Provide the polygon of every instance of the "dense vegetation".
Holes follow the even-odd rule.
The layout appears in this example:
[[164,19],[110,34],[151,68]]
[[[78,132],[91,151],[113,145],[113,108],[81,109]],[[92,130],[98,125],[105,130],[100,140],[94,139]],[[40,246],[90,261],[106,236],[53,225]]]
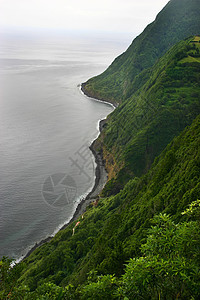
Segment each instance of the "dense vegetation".
[[[198,198],[200,194],[200,116],[198,116],[191,126],[172,141],[155,161],[148,173],[140,178],[136,178],[130,181],[118,195],[100,199],[98,206],[91,205],[87,210],[76,229],[75,233],[72,237],[72,232],[75,222],[64,230],[59,232],[52,241],[42,246],[35,251],[22,263],[10,270],[8,260],[1,261],[1,299],[5,299],[8,294],[10,299],[122,299],[126,298],[131,299],[198,299],[200,284],[200,229],[199,218],[200,214]],[[151,229],[152,219],[154,223]],[[191,207],[187,209],[191,203]],[[181,214],[185,210],[185,214]]]
[[[89,80],[85,86],[86,92],[92,96],[100,99],[104,99],[115,102],[120,102],[125,100],[131,96],[135,91],[138,85],[141,86],[149,78],[148,68],[153,66],[156,61],[169,49],[178,42],[190,36],[199,34],[200,22],[200,9],[199,0],[171,0],[161,12],[159,13],[154,22],[147,26],[143,33],[136,38],[125,52],[117,58],[105,72],[100,75]],[[142,80],[136,77],[142,72],[143,73]]]
[[[110,175],[110,180],[104,190],[104,197],[119,191],[127,181],[134,176],[140,176],[148,170],[154,160],[174,137],[180,133],[187,125],[191,124],[192,120],[200,113],[200,48],[199,37],[193,37],[180,42],[173,47],[151,68],[149,80],[129,99],[122,104],[110,115],[108,123],[96,146],[98,150],[98,143],[104,150],[104,155]],[[112,171],[116,168],[116,160],[117,162],[117,172]],[[112,153],[113,160],[108,156]]]
[[[91,94],[121,103],[109,117],[100,136],[95,144],[96,151],[102,151],[109,174],[109,180],[101,194],[100,199],[89,206],[83,216],[58,233],[51,241],[41,246],[22,262],[11,268],[11,260],[4,257],[0,262],[0,299],[57,299],[95,299],[159,299],[163,300],[182,299],[199,299],[200,289],[200,144],[200,36],[186,36],[200,33],[199,6],[196,0],[172,0],[158,16],[132,44],[127,51],[115,61],[107,71],[98,77],[89,81],[83,88],[89,88]],[[185,40],[180,41],[184,36]]]

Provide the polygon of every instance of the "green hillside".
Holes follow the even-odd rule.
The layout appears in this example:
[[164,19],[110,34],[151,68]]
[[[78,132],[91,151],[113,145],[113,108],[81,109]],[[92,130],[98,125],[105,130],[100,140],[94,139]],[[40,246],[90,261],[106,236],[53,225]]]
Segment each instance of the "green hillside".
[[[6,277],[4,272],[4,293],[1,299],[12,289],[13,299],[126,299],[175,299],[198,299],[200,286],[200,259],[199,255],[200,239],[200,228],[199,224],[200,208],[198,200],[200,193],[200,116],[198,116],[191,126],[172,141],[155,161],[148,173],[140,178],[131,179],[118,195],[100,199],[97,206],[91,205],[87,210],[72,236],[72,232],[75,222],[57,234],[51,242],[47,243],[36,250],[21,264],[17,266]],[[182,211],[187,210],[189,203],[193,203],[187,213],[183,215]],[[8,262],[4,259],[1,263],[5,269]],[[14,298],[21,294],[24,298]],[[155,225],[148,231],[152,224]],[[125,266],[131,257],[129,264]]]
[[104,190],[104,195],[109,195],[119,191],[127,180],[134,176],[140,176],[148,170],[154,160],[174,137],[180,133],[186,126],[191,124],[192,120],[200,113],[200,65],[199,61],[200,55],[200,43],[195,41],[200,37],[193,37],[180,42],[174,46],[151,68],[149,78],[146,82],[132,97],[128,99],[115,110],[110,116],[108,120],[107,125],[96,144],[96,148],[103,148],[110,180]]
[[147,26],[143,33],[136,38],[125,52],[117,58],[105,72],[100,75],[89,80],[84,86],[85,92],[91,96],[101,99],[108,100],[115,103],[119,103],[132,95],[136,91],[135,80],[136,80],[138,86],[138,81],[136,77],[143,71],[143,80],[139,82],[139,85],[143,84],[149,75],[146,70],[154,64],[157,60],[160,57],[177,42],[192,35],[197,35],[200,31],[200,6],[198,0],[171,0],[158,15],[153,23]]

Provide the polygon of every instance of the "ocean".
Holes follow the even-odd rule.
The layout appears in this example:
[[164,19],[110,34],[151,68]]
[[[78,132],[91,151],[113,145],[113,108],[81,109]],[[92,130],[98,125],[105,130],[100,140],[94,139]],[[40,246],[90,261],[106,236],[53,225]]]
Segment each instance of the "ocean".
[[36,243],[55,233],[66,223],[71,219],[79,202],[92,188],[95,178],[95,165],[94,158],[88,147],[98,134],[98,122],[113,111],[113,107],[107,104],[95,101],[83,95],[80,90],[80,83],[84,82],[89,78],[98,74],[105,70],[115,57],[126,49],[128,42],[122,39],[86,38],[64,34],[60,35],[12,34],[0,39],[0,196],[0,257],[5,256],[17,259],[25,255]]

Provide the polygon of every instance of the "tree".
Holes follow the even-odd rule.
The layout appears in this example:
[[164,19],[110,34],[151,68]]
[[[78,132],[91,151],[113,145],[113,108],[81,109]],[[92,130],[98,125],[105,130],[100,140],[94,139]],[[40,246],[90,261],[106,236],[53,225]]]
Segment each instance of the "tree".
[[126,273],[122,276],[121,287],[117,290],[120,297],[127,297],[130,299],[191,299],[198,299],[200,288],[200,256],[199,252],[200,242],[200,228],[198,222],[194,221],[175,224],[169,216],[165,214],[161,214],[154,218],[155,225],[149,231],[147,241],[142,247],[143,257],[131,259],[126,266]]

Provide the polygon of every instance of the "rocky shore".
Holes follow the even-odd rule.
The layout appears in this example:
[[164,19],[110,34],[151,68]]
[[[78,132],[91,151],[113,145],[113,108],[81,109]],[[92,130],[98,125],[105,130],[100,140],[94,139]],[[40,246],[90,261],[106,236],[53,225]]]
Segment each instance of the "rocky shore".
[[[94,140],[90,147],[89,147],[95,158],[96,167],[95,172],[95,182],[93,187],[90,193],[79,203],[73,216],[69,223],[64,225],[61,229],[61,230],[65,228],[79,217],[84,213],[88,205],[98,199],[99,195],[103,188],[107,180],[107,173],[105,168],[105,164],[103,158],[103,156],[101,152],[96,152],[94,145],[96,140]],[[105,120],[101,120],[99,123],[99,131],[101,132],[102,129],[105,122]]]
[[90,98],[93,98],[94,100],[104,102],[109,104],[113,106],[114,108],[118,107],[119,103],[113,100],[109,100],[109,101],[102,98],[97,97],[96,95],[88,92],[85,87],[86,85],[86,83],[82,83],[80,87],[82,92],[83,92],[83,94]]

